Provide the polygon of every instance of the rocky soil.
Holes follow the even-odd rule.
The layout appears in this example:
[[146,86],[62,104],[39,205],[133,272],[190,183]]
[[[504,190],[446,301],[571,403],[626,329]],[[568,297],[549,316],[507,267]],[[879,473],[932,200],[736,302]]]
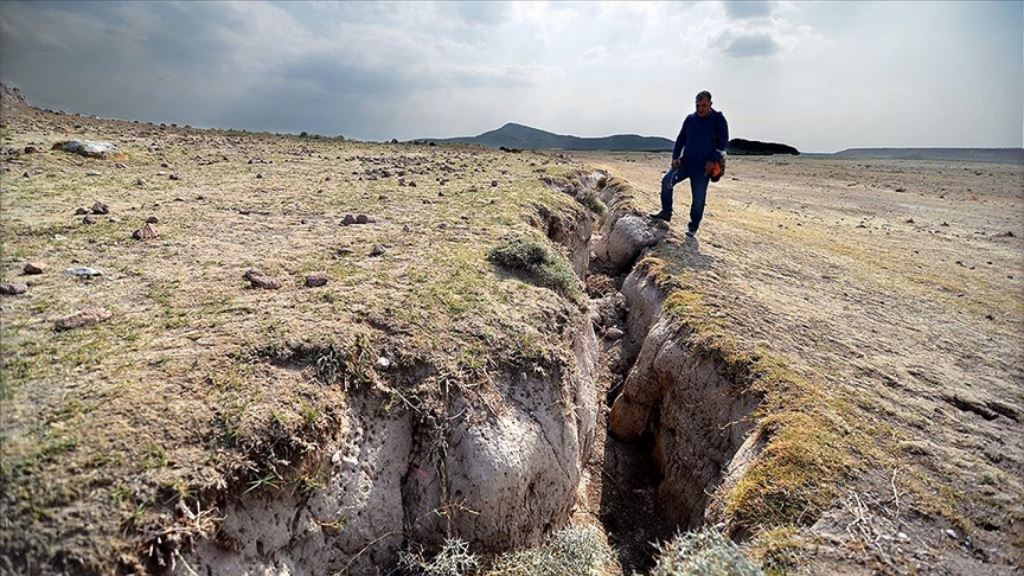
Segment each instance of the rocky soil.
[[[808,573],[894,573],[999,574],[1020,573],[1024,535],[1024,295],[1024,166],[1007,164],[737,157],[730,160],[728,175],[710,189],[706,216],[696,241],[669,240],[656,250],[671,273],[701,295],[710,315],[736,339],[777,352],[830,397],[843,399],[846,425],[872,432],[863,439],[879,450],[854,463],[856,470],[821,517],[782,540],[804,540],[793,552]],[[632,182],[640,205],[655,212],[664,157],[645,154],[594,154],[572,156]],[[686,224],[690,192],[685,182],[676,188],[675,239]]]

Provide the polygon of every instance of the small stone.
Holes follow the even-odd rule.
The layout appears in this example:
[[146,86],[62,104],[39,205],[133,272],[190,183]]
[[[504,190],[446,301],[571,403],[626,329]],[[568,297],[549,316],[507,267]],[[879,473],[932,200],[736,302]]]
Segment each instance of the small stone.
[[262,173],[257,173],[256,175],[256,179],[262,179],[263,177]]
[[93,214],[101,215],[109,213],[109,206],[102,202],[97,202],[90,208]]
[[317,273],[315,274],[310,274],[305,277],[305,285],[310,288],[317,287],[321,287],[326,285],[328,281],[328,277],[325,274]]
[[496,180],[492,180],[490,185],[492,186],[490,187],[497,187],[498,185],[498,181]]
[[949,227],[949,223],[944,221],[941,225],[943,227]]
[[134,231],[132,237],[137,240],[144,240],[156,238],[160,235],[153,224],[147,223],[141,228]]
[[169,175],[169,179],[172,180],[177,181],[181,179],[180,177],[181,176],[176,173],[173,173]]
[[621,329],[613,327],[607,330],[605,334],[606,337],[611,340],[617,340],[621,339],[624,335],[624,333]]
[[23,273],[27,275],[36,275],[44,273],[48,267],[45,263],[38,261],[34,261],[26,264],[23,269]]
[[82,310],[64,318],[57,320],[55,324],[55,328],[60,331],[73,329],[90,325],[109,319],[112,314],[104,308],[94,307]]
[[159,222],[159,218],[155,215],[151,215],[146,219],[146,223],[151,224],[155,224]]
[[383,255],[386,253],[386,249],[383,245],[379,244],[374,244],[372,247],[369,255],[372,257],[375,257]]
[[66,273],[73,276],[84,277],[91,277],[103,275],[101,271],[92,268],[86,267],[72,267],[65,270],[65,274]]
[[387,195],[381,194],[378,196],[378,200],[381,201],[387,201],[388,199]]
[[408,224],[404,224],[402,230],[403,228],[403,232],[407,232],[405,233],[411,232],[411,228]]
[[146,183],[144,179],[140,177],[136,179],[135,184],[137,186],[141,187],[146,185]]
[[359,224],[366,224],[370,222],[370,221],[369,217],[364,214],[360,214],[356,216],[356,223]]
[[388,369],[391,365],[391,361],[387,357],[381,356],[377,359],[376,364],[377,368],[382,369]]
[[123,163],[117,162],[119,163],[115,163],[115,167],[119,169],[125,169],[128,167]]
[[958,535],[957,534],[954,530],[950,529],[946,529],[945,531],[944,529],[944,534],[948,537],[952,539],[957,539]]
[[0,286],[0,294],[5,295],[17,295],[25,293],[27,290],[27,285],[23,283],[2,283]]
[[275,278],[264,275],[260,270],[249,270],[243,275],[250,283],[251,287],[270,290],[275,290],[281,288],[281,282]]
[[37,153],[41,151],[40,149],[34,146],[29,145],[24,148],[24,153],[27,154],[33,153]]
[[169,164],[166,162],[162,162],[160,165],[161,168],[169,168]]
[[88,225],[94,224],[97,220],[91,216],[86,215],[82,220],[82,223]]
[[98,171],[88,171],[86,174],[86,176],[92,177],[96,176],[100,176],[102,174]]
[[447,223],[441,222],[443,223],[438,224],[437,227],[440,230],[446,230],[448,226]]
[[341,223],[344,226],[353,225],[356,221],[355,217],[351,214],[346,214]]
[[84,215],[89,213],[89,210],[83,207],[77,207],[75,211],[75,215]]
[[411,181],[406,184],[410,187],[417,187],[417,185],[415,181]]
[[911,224],[915,223],[915,220],[912,218],[908,218],[910,219],[905,220],[905,223]]

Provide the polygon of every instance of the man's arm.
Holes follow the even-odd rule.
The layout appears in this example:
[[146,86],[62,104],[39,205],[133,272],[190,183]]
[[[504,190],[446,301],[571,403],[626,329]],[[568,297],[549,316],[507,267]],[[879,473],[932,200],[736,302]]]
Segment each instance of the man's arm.
[[714,141],[714,149],[712,156],[715,162],[720,162],[722,159],[721,151],[725,150],[729,141],[729,134],[727,121],[723,113],[718,113],[718,121],[715,126]]
[[688,117],[684,121],[674,146],[672,157],[673,162],[679,159],[680,156],[686,143],[686,124]]

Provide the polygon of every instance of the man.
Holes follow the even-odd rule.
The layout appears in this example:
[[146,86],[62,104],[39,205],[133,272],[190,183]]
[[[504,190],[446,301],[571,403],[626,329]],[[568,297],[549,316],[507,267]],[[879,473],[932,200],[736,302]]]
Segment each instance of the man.
[[728,142],[728,124],[723,114],[712,109],[711,93],[702,90],[695,99],[696,112],[686,117],[673,149],[671,168],[662,179],[661,196],[661,211],[649,217],[666,221],[671,221],[673,200],[673,186],[685,179],[690,178],[692,199],[686,236],[695,236],[703,216],[707,190],[710,178],[720,173],[724,151]]

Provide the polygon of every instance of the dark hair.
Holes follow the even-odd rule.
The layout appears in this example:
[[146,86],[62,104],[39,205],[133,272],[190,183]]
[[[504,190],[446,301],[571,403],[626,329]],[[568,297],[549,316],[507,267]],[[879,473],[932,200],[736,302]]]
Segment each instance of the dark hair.
[[695,101],[700,101],[700,100],[705,98],[709,101],[711,101],[712,97],[710,92],[706,90],[705,90],[698,93],[695,99]]

